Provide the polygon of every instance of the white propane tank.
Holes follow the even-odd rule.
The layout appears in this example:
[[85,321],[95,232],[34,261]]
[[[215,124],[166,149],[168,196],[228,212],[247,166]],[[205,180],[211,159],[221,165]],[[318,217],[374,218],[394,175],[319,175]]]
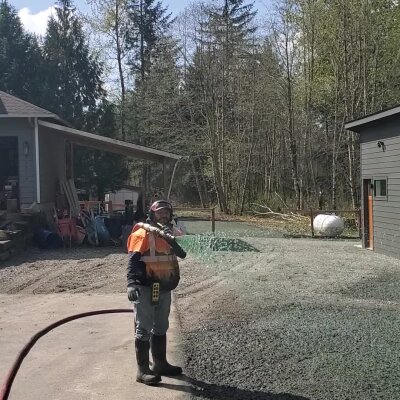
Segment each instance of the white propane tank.
[[333,237],[341,235],[344,229],[344,220],[340,217],[335,215],[319,214],[314,219],[314,232],[320,235],[329,237]]

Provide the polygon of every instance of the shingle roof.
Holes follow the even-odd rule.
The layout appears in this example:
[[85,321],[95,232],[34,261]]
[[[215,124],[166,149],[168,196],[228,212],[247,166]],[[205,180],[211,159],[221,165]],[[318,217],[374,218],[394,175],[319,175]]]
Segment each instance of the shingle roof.
[[0,90],[0,116],[7,117],[5,116],[16,117],[40,117],[59,118],[54,114],[49,111],[34,105]]

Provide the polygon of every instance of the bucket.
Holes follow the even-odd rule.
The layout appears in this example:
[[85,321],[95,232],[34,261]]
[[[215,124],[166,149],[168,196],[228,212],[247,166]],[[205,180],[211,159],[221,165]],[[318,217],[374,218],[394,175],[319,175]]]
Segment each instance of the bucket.
[[43,229],[41,229],[35,233],[34,240],[38,246],[39,248],[46,249],[55,249],[59,248],[63,246],[63,242],[61,237],[57,234],[53,232]]

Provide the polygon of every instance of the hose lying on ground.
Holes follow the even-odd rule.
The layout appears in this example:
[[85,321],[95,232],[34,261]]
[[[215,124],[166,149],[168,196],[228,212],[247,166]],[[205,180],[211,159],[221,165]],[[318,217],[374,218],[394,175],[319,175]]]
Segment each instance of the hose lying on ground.
[[36,342],[43,336],[52,330],[57,327],[73,320],[81,318],[90,316],[103,314],[122,313],[130,313],[134,311],[131,309],[110,309],[106,310],[100,310],[82,313],[70,316],[60,320],[48,326],[34,335],[30,340],[24,347],[20,352],[8,374],[2,386],[0,393],[0,400],[7,400],[14,380],[17,373],[22,363],[22,362]]

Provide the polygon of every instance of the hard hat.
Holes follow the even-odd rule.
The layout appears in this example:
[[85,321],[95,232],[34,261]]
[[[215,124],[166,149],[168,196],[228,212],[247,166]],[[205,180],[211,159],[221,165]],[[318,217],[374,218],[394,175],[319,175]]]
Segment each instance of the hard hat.
[[170,217],[172,220],[173,211],[172,204],[165,200],[157,200],[159,201],[155,201],[151,206],[149,212],[149,217],[152,221],[154,218],[154,213],[162,209],[169,209],[170,211]]

